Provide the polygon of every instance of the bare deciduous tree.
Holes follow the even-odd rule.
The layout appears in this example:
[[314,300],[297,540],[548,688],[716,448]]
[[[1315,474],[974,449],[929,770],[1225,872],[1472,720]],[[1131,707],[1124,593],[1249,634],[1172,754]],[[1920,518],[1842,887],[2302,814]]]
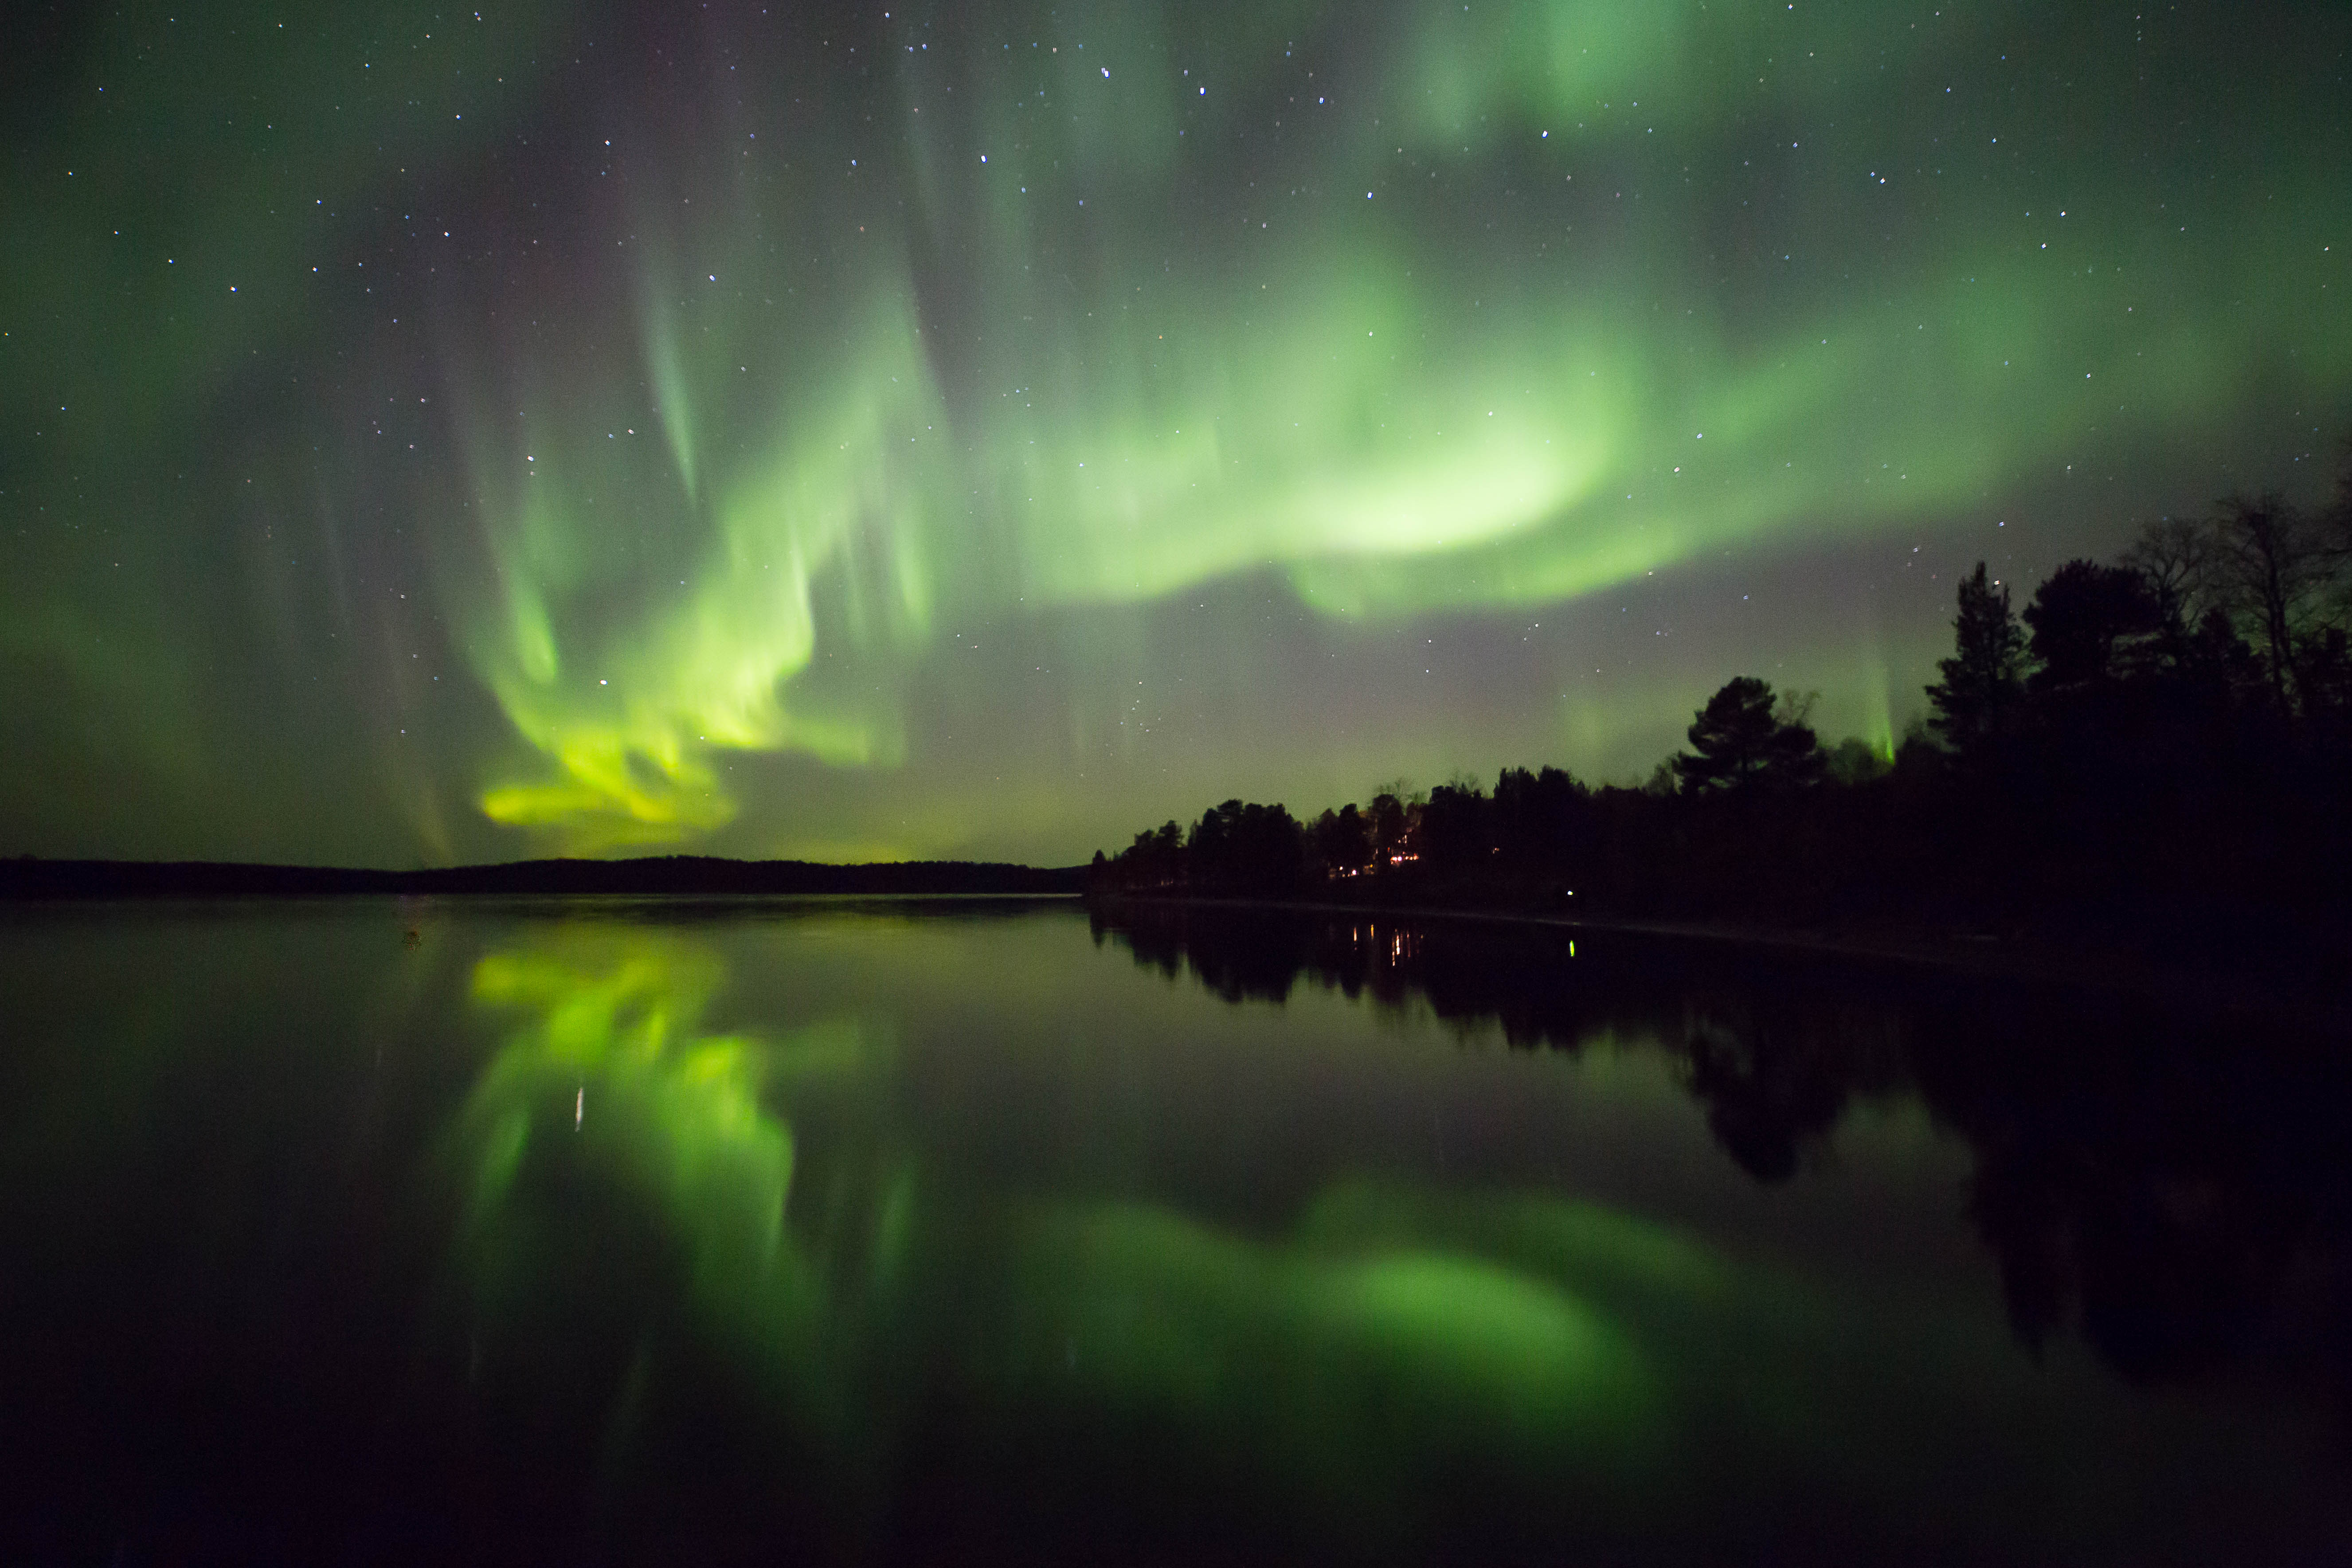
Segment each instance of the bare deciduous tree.
[[2297,700],[2296,657],[2299,641],[2320,629],[2315,618],[2334,575],[2326,540],[2316,521],[2272,490],[2252,498],[2242,495],[2226,498],[2209,527],[2211,579],[2221,603],[2246,627],[2263,658],[2274,698],[2284,709]]
[[2139,573],[2156,597],[2166,622],[2184,627],[2193,626],[2210,605],[2212,553],[2208,523],[2202,520],[2168,518],[2146,527],[2138,540],[2120,557],[2124,565]]

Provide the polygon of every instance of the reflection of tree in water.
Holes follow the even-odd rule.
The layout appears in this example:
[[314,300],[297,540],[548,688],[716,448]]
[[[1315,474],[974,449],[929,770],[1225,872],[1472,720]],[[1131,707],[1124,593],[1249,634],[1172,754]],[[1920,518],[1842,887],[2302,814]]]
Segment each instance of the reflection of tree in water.
[[2347,1088],[2342,1065],[2306,1041],[2218,1023],[2186,1026],[2148,1015],[2079,1014],[2031,1030],[1997,1016],[1947,1029],[1918,1058],[1928,1101],[1979,1152],[1969,1213],[2000,1261],[2012,1321],[2024,1342],[2036,1346],[2078,1321],[2084,1335],[2122,1373],[2147,1382],[2197,1375],[2258,1348],[2284,1282],[2296,1264],[2339,1249],[2344,1239]]
[[1185,963],[1218,995],[1280,1000],[1300,980],[1391,1003],[1419,1002],[1443,1018],[1497,1020],[1513,1047],[1577,1050],[1593,1039],[1652,1039],[1684,1060],[1684,1079],[1728,1156],[1759,1182],[1786,1182],[1828,1141],[1853,1098],[1912,1091],[1975,1152],[1968,1212],[1998,1262],[2017,1335],[2032,1347],[2075,1328],[2118,1372],[2141,1382],[2186,1379],[2263,1358],[2300,1334],[2352,1404],[2352,1280],[2346,1278],[2352,1215],[2352,1065],[2319,1034],[2255,1019],[2169,1016],[2152,1004],[1922,977],[1722,949],[1584,935],[1585,955],[1570,958],[1568,933],[1496,925],[1381,920],[1379,942],[1362,939],[1369,917],[1132,909],[1109,929],[1171,977]]
[[2293,1257],[2307,1219],[2301,1203],[2276,1204],[2273,1197],[2205,1173],[2106,1166],[2087,1151],[2066,1149],[2047,1164],[2023,1160],[1982,1170],[1972,1194],[1969,1212],[2000,1258],[2011,1319],[2021,1339],[2038,1348],[2078,1313],[2084,1333],[2119,1371],[2140,1380],[2156,1381],[2206,1372],[2240,1348]]
[[1762,1183],[1789,1180],[1799,1169],[1801,1144],[1822,1142],[1843,1113],[1849,1094],[1848,1062],[1826,1034],[1803,1028],[1803,1021],[1778,1009],[1765,1016],[1735,1004],[1732,1009],[1692,1008],[1680,1041],[1687,1057],[1686,1081],[1691,1092],[1708,1106],[1708,1125],[1718,1142],[1744,1170]]
[[[1185,910],[1173,909],[1166,921],[1120,931],[1139,966],[1155,967],[1171,979],[1178,978],[1187,964],[1203,985],[1227,1001],[1261,1000],[1279,1003],[1286,998],[1299,973],[1316,965],[1319,951],[1304,927],[1285,919],[1250,920],[1246,911],[1235,911],[1243,922],[1233,929],[1255,940],[1217,941],[1194,936]],[[1223,925],[1220,910],[1201,922],[1203,933]]]

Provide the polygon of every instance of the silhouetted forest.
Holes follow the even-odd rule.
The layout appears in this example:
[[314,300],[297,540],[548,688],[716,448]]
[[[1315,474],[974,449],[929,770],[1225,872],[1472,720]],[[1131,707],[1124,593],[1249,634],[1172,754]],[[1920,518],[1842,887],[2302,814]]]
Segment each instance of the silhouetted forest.
[[1972,1225],[1999,1262],[2013,1330],[2031,1347],[2078,1331],[2117,1372],[2144,1384],[2189,1382],[2235,1365],[2295,1361],[2341,1420],[2352,1423],[2352,1173],[2343,1156],[2352,1133],[2352,1070],[2334,1028],[2246,1011],[2191,1016],[2156,1002],[2032,984],[1990,988],[1956,977],[1726,944],[1587,933],[1575,958],[1567,933],[1535,927],[1415,921],[1381,913],[1215,909],[1144,903],[1096,909],[1093,931],[1173,978],[1186,970],[1226,1001],[1285,1001],[1304,984],[1465,1024],[1496,1021],[1512,1048],[1575,1052],[1651,1042],[1670,1055],[1726,1155],[1759,1182],[1778,1184],[1830,1158],[1834,1131],[1854,1106],[1916,1095],[1974,1154],[1965,1198]]
[[1594,916],[1914,929],[2015,936],[2039,931],[2111,932],[2176,950],[2224,945],[2274,953],[2352,912],[2352,458],[2331,507],[2303,510],[2274,494],[2231,499],[2208,517],[2155,523],[2116,561],[2068,560],[2035,588],[2021,615],[1982,563],[1958,585],[1954,651],[1927,690],[1931,714],[1885,752],[1854,738],[1825,747],[1807,721],[1811,702],[1744,675],[1727,682],[1694,717],[1688,744],[1640,787],[1594,786],[1554,766],[1505,768],[1490,790],[1468,777],[1418,794],[1399,785],[1302,822],[1280,805],[1225,801],[1192,824],[1143,831],[1117,857],[1097,856],[1088,885],[1097,895],[1268,898],[1386,905],[1475,906]]

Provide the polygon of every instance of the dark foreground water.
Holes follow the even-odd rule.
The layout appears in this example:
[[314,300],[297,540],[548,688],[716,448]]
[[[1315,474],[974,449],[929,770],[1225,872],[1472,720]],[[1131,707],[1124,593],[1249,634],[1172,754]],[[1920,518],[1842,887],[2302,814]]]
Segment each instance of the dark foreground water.
[[1073,906],[352,902],[12,910],[0,923],[0,1561],[150,1563],[929,1561],[2326,1562],[2352,1547],[2352,1071],[2326,1030],[1701,946],[1469,924],[1166,913],[1107,929]]

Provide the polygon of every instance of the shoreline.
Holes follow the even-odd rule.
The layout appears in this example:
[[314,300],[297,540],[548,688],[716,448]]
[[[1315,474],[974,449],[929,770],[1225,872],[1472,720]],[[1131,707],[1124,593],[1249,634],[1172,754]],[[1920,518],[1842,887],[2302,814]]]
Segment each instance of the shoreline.
[[994,862],[925,861],[837,865],[790,860],[747,861],[709,857],[676,856],[616,860],[545,859],[410,870],[199,861],[173,862],[0,858],[0,904],[118,900],[323,898],[357,896],[451,897],[948,897],[951,896],[1075,897],[1083,892],[1084,868],[1038,868]]

